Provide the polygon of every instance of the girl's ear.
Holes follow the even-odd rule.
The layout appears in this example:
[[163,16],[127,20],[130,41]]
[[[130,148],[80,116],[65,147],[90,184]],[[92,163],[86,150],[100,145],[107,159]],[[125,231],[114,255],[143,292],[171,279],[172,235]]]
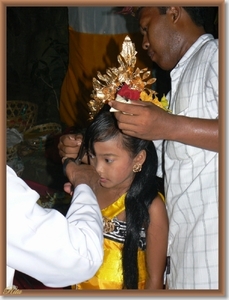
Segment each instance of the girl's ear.
[[137,163],[142,165],[145,161],[146,159],[146,152],[145,150],[141,150],[134,159],[134,163]]

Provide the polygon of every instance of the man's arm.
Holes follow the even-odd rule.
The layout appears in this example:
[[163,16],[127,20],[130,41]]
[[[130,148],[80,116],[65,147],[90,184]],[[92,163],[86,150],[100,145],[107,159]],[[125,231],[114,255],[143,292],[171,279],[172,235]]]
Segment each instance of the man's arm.
[[[16,269],[33,277],[50,287],[62,287],[81,282],[93,276],[102,263],[103,257],[103,244],[102,221],[100,210],[95,195],[90,187],[85,184],[81,184],[75,187],[72,199],[72,203],[65,218],[61,213],[53,209],[44,209],[35,202],[39,199],[39,196],[34,190],[30,189],[22,179],[16,176],[15,172],[7,166],[7,265],[12,268]],[[8,281],[8,286],[13,284]]]
[[109,104],[120,112],[115,112],[115,117],[117,118],[119,127],[123,132],[123,133],[140,138],[150,140],[167,140],[176,141],[181,143],[208,150],[218,152],[219,150],[219,125],[218,119],[213,119],[211,120],[185,117],[168,113],[155,105],[148,103],[139,101],[135,101],[134,104],[125,104],[117,101],[113,101]]

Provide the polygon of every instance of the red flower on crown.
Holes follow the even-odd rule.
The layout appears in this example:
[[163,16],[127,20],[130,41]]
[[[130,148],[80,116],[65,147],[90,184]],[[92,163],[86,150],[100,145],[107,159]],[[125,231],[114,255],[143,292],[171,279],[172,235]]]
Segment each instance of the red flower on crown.
[[118,94],[122,97],[126,99],[133,100],[139,100],[140,96],[140,91],[132,89],[126,84],[125,83],[117,93]]

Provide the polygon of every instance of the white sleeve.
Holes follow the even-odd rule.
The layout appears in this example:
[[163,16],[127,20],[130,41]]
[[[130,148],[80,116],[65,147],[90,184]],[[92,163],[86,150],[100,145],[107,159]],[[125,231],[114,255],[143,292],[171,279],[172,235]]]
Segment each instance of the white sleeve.
[[158,162],[157,176],[163,178],[162,163],[162,157],[163,153],[162,152],[163,140],[154,140],[153,142],[155,146],[157,152]]
[[[71,205],[65,218],[61,213],[53,209],[45,209],[39,206],[36,202],[39,198],[39,194],[33,190],[7,166],[7,266],[27,274],[42,282],[44,285],[52,287],[62,287],[81,282],[92,277],[100,266],[103,259],[103,243],[102,220],[101,213],[95,196],[89,186],[82,184],[75,189]],[[8,281],[7,286],[13,285]]]

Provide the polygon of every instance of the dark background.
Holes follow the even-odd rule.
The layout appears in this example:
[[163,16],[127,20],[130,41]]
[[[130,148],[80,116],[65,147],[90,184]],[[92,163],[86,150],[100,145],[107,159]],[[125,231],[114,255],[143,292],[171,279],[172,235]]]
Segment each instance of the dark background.
[[[7,100],[22,100],[34,102],[39,106],[37,123],[55,122],[60,123],[59,110],[58,111],[60,92],[62,83],[67,70],[68,62],[68,7],[7,7]],[[169,73],[161,70],[157,65],[154,66],[157,76],[157,85],[158,92],[162,91],[164,92],[169,90]],[[218,37],[218,29],[215,23],[217,12],[217,7],[209,7],[209,16],[207,19],[207,31],[213,33],[215,37]]]
[[[38,112],[36,124],[42,124],[53,122],[60,124],[63,130],[66,130],[60,120],[59,109],[60,92],[62,83],[66,73],[68,65],[68,44],[69,40],[68,31],[68,7],[12,7],[7,7],[7,96],[7,100],[22,100],[32,102],[38,105]],[[29,155],[21,157],[25,166],[22,176],[23,179],[28,179],[55,188],[62,189],[62,183],[67,178],[63,178],[61,161],[58,152],[57,145],[59,138],[58,135],[53,143],[52,148],[47,149],[46,153],[36,151]],[[159,94],[169,91],[170,87],[170,83],[169,72],[164,71],[152,63],[152,66],[147,66],[154,70],[157,81],[157,85],[156,89]],[[217,7],[209,7],[206,25],[206,31],[212,33],[216,37],[218,37]]]
[[59,106],[60,89],[68,66],[68,12],[67,7],[7,7],[7,100],[21,100],[33,102],[39,105],[37,123],[41,124],[48,122],[60,122],[58,106]]

